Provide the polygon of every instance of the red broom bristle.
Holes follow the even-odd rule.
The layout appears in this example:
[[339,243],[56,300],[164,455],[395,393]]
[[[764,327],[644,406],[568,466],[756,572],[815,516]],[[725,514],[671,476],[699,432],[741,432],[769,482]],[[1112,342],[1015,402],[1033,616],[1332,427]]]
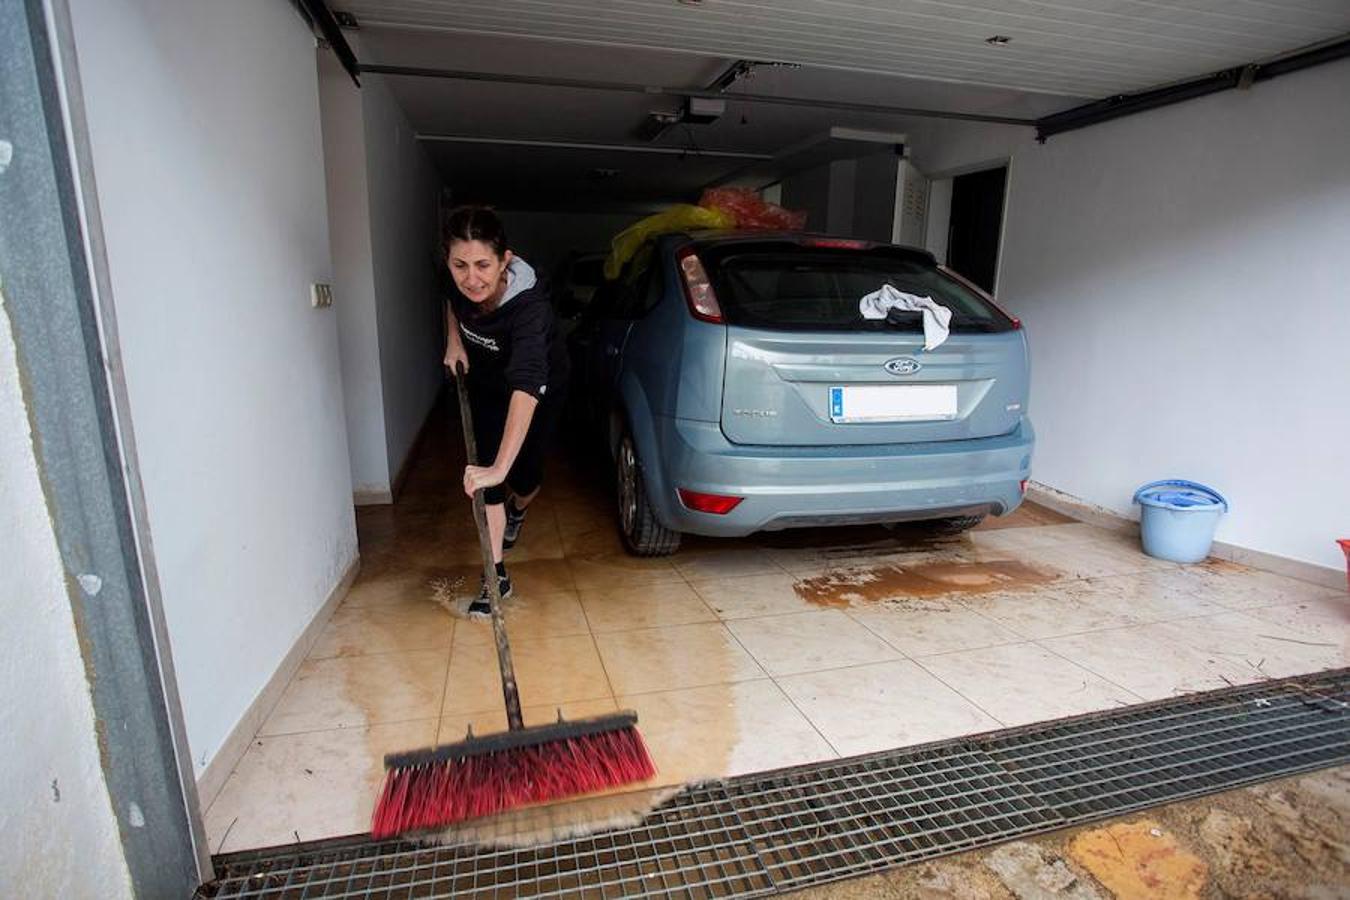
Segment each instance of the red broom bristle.
[[436,828],[534,803],[540,803],[619,786],[653,777],[656,771],[643,741],[635,726],[575,738],[389,771],[372,819],[371,836],[380,839],[411,831]]

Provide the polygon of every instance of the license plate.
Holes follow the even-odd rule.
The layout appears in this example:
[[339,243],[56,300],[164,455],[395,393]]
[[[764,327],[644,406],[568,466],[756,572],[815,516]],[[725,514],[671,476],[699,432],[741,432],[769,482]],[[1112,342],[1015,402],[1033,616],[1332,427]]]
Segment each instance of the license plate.
[[954,419],[957,414],[957,385],[918,385],[833,386],[829,390],[829,412],[831,420],[838,423],[859,422],[887,422]]

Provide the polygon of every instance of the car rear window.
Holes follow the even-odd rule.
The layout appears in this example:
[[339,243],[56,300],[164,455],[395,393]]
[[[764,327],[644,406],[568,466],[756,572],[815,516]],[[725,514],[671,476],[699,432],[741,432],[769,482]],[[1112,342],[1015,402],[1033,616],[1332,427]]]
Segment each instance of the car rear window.
[[887,320],[864,320],[858,307],[862,298],[888,284],[905,293],[929,297],[952,311],[951,329],[955,332],[987,332],[1012,330],[1013,323],[985,299],[942,272],[924,257],[898,249],[817,248],[790,244],[762,246],[734,244],[701,248],[698,255],[704,262],[728,324],[780,330],[922,330],[921,313],[895,313]]

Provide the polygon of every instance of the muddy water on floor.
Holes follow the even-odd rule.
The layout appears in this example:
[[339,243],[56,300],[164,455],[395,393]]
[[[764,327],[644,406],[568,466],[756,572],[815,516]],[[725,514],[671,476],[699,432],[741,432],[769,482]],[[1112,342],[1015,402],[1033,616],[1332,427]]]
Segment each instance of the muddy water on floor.
[[1242,564],[1209,556],[1206,560],[1194,566],[1196,570],[1211,572],[1218,574],[1244,574],[1253,571],[1250,567]]
[[803,600],[822,607],[839,608],[912,598],[930,598],[953,594],[974,594],[1034,587],[1054,581],[1057,575],[1047,570],[1036,569],[1015,560],[966,563],[929,563],[903,567],[887,565],[829,573],[804,579],[794,585],[795,591]]

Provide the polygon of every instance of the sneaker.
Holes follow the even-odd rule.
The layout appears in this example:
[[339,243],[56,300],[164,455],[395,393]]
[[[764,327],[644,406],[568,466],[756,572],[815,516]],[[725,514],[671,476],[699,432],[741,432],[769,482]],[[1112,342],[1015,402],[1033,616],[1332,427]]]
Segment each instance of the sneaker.
[[508,501],[505,505],[505,524],[503,536],[503,549],[510,549],[518,540],[526,513],[526,510],[517,510],[512,502]]
[[[468,616],[475,618],[483,618],[491,616],[491,607],[489,593],[486,579],[480,577],[480,594],[470,605],[468,609]],[[500,597],[503,601],[512,595],[512,585],[508,575],[498,575],[498,585]]]

